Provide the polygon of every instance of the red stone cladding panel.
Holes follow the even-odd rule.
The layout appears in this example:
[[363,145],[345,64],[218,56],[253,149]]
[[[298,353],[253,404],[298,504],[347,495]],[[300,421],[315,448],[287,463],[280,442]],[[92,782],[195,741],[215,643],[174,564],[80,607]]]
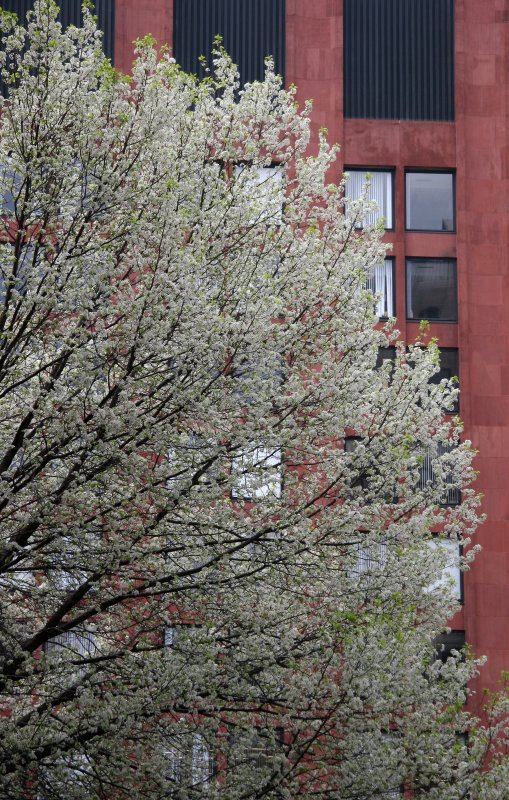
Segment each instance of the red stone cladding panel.
[[457,102],[456,133],[458,160],[457,198],[458,223],[458,253],[460,268],[460,306],[459,336],[465,380],[461,382],[469,401],[462,413],[466,423],[466,433],[480,450],[476,465],[481,470],[477,486],[484,493],[483,507],[489,518],[478,535],[484,551],[466,578],[465,619],[467,638],[478,652],[489,656],[478,685],[496,686],[500,671],[509,668],[509,479],[509,315],[507,311],[508,287],[508,169],[507,165],[509,61],[507,19],[499,0],[486,0],[481,4],[473,0],[456,0],[456,92]]
[[150,33],[156,38],[158,45],[167,44],[171,46],[173,35],[173,0],[144,0],[140,3],[135,0],[116,0],[115,11],[115,40],[114,63],[117,69],[129,73],[134,55],[133,41]]

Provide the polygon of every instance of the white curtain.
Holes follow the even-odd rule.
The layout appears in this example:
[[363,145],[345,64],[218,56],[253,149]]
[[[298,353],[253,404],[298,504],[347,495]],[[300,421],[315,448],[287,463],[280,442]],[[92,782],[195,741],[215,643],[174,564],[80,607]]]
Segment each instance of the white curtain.
[[375,309],[376,313],[379,318],[394,317],[393,284],[393,264],[391,259],[386,259],[383,264],[376,265],[371,268],[366,284],[367,289],[377,296]]
[[356,200],[362,196],[364,186],[369,174],[369,187],[367,193],[367,199],[373,200],[377,203],[378,207],[377,211],[367,215],[362,221],[359,226],[375,225],[379,219],[383,217],[387,228],[392,228],[393,223],[392,218],[392,172],[386,171],[351,170],[349,176],[345,190],[345,195],[347,199]]

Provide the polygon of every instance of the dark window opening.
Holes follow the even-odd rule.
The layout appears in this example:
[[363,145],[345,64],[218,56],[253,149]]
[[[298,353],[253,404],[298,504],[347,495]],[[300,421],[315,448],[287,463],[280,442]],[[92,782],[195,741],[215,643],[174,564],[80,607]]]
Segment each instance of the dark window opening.
[[455,229],[454,175],[450,172],[440,172],[406,171],[406,230],[451,232]]
[[387,362],[392,362],[391,375],[393,370],[396,359],[396,348],[393,346],[386,347],[380,347],[378,350],[375,368],[379,369]]
[[[455,348],[440,348],[440,370],[432,376],[430,380],[430,384],[438,384],[445,379],[457,378],[459,374],[458,359],[458,350]],[[459,409],[459,397],[450,408],[444,409],[447,413],[458,413]]]
[[456,263],[453,259],[407,259],[406,266],[406,290],[407,320],[420,320],[457,322],[457,296]]
[[441,634],[434,639],[434,646],[438,659],[444,663],[452,656],[452,650],[461,652],[465,645],[465,632],[462,630],[453,630],[449,632]]

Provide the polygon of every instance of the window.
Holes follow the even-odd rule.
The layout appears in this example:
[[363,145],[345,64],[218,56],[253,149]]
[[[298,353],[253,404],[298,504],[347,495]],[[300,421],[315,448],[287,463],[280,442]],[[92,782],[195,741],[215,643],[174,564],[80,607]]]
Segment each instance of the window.
[[[103,32],[102,42],[105,55],[112,60],[114,54],[115,16],[115,0],[101,0],[94,3],[93,13],[97,15],[98,28]],[[59,2],[60,8],[58,18],[64,29],[71,25],[81,27],[83,19],[81,2]],[[14,12],[19,16],[19,24],[26,25],[26,12],[34,7],[34,0],[3,0],[2,7],[5,11]]]
[[45,647],[45,652],[55,651],[68,653],[71,658],[76,655],[85,657],[91,655],[95,650],[95,637],[93,633],[75,629],[61,633],[47,641]]
[[16,205],[23,187],[23,178],[14,169],[4,166],[0,166],[0,180],[2,187],[0,194],[1,200],[1,213],[9,217],[14,217]]
[[401,800],[404,794],[404,788],[402,770],[402,760],[400,752],[401,742],[397,732],[391,731],[381,733],[385,751],[384,758],[384,766],[390,768],[391,772],[395,772],[394,785],[383,792],[381,796],[386,800]]
[[436,637],[433,644],[438,658],[444,663],[452,656],[453,651],[461,652],[461,651],[465,645],[465,632],[462,630],[451,630]]
[[262,398],[269,398],[278,393],[284,378],[283,362],[279,356],[274,356],[277,367],[270,363],[260,363],[245,357],[237,358],[232,364],[230,375],[234,382],[234,391],[241,405],[249,405]]
[[187,482],[194,481],[201,485],[211,486],[219,481],[219,446],[212,440],[199,433],[190,433],[184,442],[168,451],[167,458],[170,474],[167,481],[167,487],[172,490],[181,486],[181,482]]
[[349,201],[357,200],[363,196],[363,192],[366,182],[368,185],[366,199],[377,202],[378,210],[369,214],[363,219],[355,219],[355,226],[359,228],[375,224],[383,219],[386,229],[393,229],[393,173],[389,170],[345,169],[348,175],[345,187],[346,209],[347,216],[351,207]]
[[[363,469],[359,469],[358,466],[352,458],[348,462],[351,467],[357,468],[358,472],[356,476],[351,479],[350,486],[352,488],[360,487],[364,491],[369,490],[369,483],[367,475]],[[362,441],[360,437],[354,436],[347,436],[344,440],[344,449],[345,453],[351,454],[355,453],[360,442]]]
[[387,559],[387,547],[386,542],[379,542],[366,546],[362,546],[359,542],[355,546],[355,563],[349,572],[349,576],[352,580],[357,581],[363,576],[368,579],[368,584],[374,575],[384,569]]
[[251,191],[253,203],[259,203],[253,206],[254,216],[250,222],[255,223],[260,217],[265,221],[277,225],[281,225],[284,201],[283,182],[283,167],[275,165],[266,167],[254,167],[249,164],[238,164],[235,168],[235,174],[238,179],[246,182]]
[[57,800],[57,798],[75,798],[79,797],[88,798],[93,795],[93,763],[84,753],[74,753],[70,755],[59,756],[51,763],[45,762],[40,766],[37,784],[37,800]]
[[407,320],[420,320],[457,322],[457,299],[456,262],[451,259],[433,259],[411,258],[406,261],[406,290]]
[[75,629],[73,630],[64,632],[47,641],[44,646],[44,652],[54,657],[56,656],[60,661],[71,662],[70,667],[66,674],[65,680],[72,682],[78,677],[83,677],[86,673],[86,668],[87,662],[96,652],[95,634],[92,632],[81,629]]
[[[454,377],[457,377],[459,373],[458,364],[458,350],[455,348],[440,348],[440,370],[432,376],[430,380],[430,384],[438,384],[444,379],[448,380]],[[447,413],[457,413],[459,410],[459,397],[450,408],[444,409]]]
[[435,537],[427,542],[431,550],[440,550],[446,558],[446,562],[443,568],[441,576],[437,581],[426,589],[431,592],[435,589],[446,587],[450,590],[451,597],[462,602],[462,575],[460,567],[461,553],[461,545],[455,540],[439,537]]
[[[454,449],[454,445],[445,445],[438,442],[436,455],[433,455],[429,449],[424,456],[423,461],[419,468],[419,478],[417,486],[418,490],[424,490],[429,487],[433,489],[437,482],[436,474],[437,470],[437,460]],[[451,487],[445,490],[439,501],[441,506],[452,506],[457,505],[461,502],[460,490],[456,487],[452,486],[453,482],[453,476],[450,472],[445,474],[445,483]]]
[[406,230],[436,231],[450,232],[455,230],[454,195],[454,176],[452,172],[434,172],[406,171]]
[[391,376],[394,369],[394,365],[396,360],[396,348],[393,346],[386,347],[380,347],[378,350],[376,362],[375,369],[379,369],[387,362],[391,362]]
[[246,764],[257,770],[273,771],[276,766],[276,755],[281,754],[284,734],[280,727],[273,730],[258,729],[232,734],[229,738],[229,752],[228,763],[230,767],[241,767]]
[[206,790],[215,773],[215,765],[210,748],[203,734],[196,732],[187,731],[177,733],[170,739],[164,753],[166,764],[164,776],[166,780],[173,788],[178,787],[192,788],[194,792]]
[[264,446],[253,446],[246,450],[232,460],[232,474],[234,478],[234,485],[232,491],[232,498],[237,499],[241,498],[247,501],[261,500],[270,496],[277,498],[281,498],[282,480],[281,473],[282,465],[281,449]]
[[395,316],[394,299],[394,262],[392,258],[387,258],[382,264],[378,264],[368,268],[368,278],[366,284],[366,288],[376,296],[375,312],[379,318],[383,319]]
[[176,650],[180,652],[187,651],[189,647],[193,647],[191,640],[199,636],[203,631],[202,627],[190,623],[188,624],[166,625],[164,629],[164,647]]

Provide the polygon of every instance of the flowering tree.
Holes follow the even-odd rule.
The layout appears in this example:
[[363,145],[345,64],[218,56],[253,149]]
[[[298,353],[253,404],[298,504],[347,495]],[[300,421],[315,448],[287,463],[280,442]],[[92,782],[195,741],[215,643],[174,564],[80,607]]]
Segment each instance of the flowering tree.
[[61,31],[52,0],[41,0],[24,30],[4,14],[3,76],[10,90],[0,118],[1,209],[0,236],[0,798],[17,798],[220,798],[392,798],[407,786],[416,798],[497,798],[505,764],[495,758],[490,772],[480,773],[494,737],[504,735],[503,726],[481,728],[464,709],[468,682],[479,666],[469,657],[437,658],[435,642],[457,605],[452,586],[439,577],[458,542],[467,544],[478,523],[468,442],[460,443],[460,422],[444,415],[458,393],[450,382],[429,383],[437,368],[437,347],[395,347],[394,359],[379,364],[378,351],[398,338],[391,328],[375,326],[373,295],[365,289],[368,268],[384,258],[379,231],[355,225],[371,208],[362,200],[344,206],[342,190],[325,179],[336,153],[322,137],[316,157],[308,157],[309,121],[268,65],[265,82],[239,89],[233,64],[219,52],[213,75],[201,83],[183,73],[165,52],[158,60],[151,41],[140,42],[132,80],[116,74],[104,59],[92,16],[85,12],[84,28]]

